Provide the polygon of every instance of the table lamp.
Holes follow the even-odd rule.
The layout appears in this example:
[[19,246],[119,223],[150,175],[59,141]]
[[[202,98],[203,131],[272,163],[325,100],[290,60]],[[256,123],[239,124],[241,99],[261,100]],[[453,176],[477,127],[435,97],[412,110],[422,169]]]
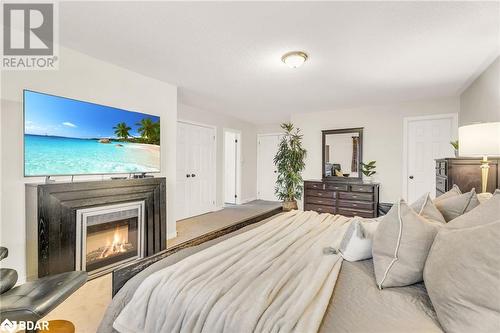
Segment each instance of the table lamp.
[[489,122],[463,126],[459,127],[459,155],[463,157],[482,157],[481,169],[482,173],[482,193],[486,193],[489,167],[487,156],[500,156],[500,122]]

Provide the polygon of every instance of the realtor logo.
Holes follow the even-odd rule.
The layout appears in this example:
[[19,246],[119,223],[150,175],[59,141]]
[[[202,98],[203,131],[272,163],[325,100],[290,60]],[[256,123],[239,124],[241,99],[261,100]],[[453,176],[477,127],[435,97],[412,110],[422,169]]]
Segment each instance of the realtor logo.
[[3,54],[2,65],[3,69],[54,69],[57,58],[55,50],[56,43],[55,38],[56,34],[55,3],[3,3]]

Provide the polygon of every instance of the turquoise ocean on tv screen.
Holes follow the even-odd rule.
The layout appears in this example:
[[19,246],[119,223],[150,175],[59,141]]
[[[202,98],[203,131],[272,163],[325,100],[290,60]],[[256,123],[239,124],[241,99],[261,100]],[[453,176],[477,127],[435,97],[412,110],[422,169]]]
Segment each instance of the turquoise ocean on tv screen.
[[33,135],[25,135],[25,176],[44,175],[66,175],[89,174],[155,172],[159,171],[159,152],[139,144],[130,143],[114,142],[107,144],[100,143],[96,140],[88,139],[79,139]]
[[[25,176],[100,174],[160,172],[160,118],[156,116],[46,94],[24,90],[24,115],[25,119],[24,140]],[[146,126],[148,131],[143,131]]]

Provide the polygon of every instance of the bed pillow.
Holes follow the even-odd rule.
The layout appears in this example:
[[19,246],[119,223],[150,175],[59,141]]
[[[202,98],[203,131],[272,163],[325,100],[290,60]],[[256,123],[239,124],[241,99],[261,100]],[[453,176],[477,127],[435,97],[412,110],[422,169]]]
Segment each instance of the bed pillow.
[[434,202],[436,207],[440,211],[447,222],[448,222],[469,211],[476,207],[480,204],[476,194],[475,189],[470,190],[472,191],[462,194],[453,196],[443,199]]
[[498,298],[500,290],[500,257],[498,253],[498,247],[500,236],[500,219],[495,222],[470,228],[452,229],[442,228],[436,237],[428,257],[424,271],[424,281],[430,298],[440,323],[446,332],[500,332],[500,302]]
[[420,215],[428,219],[433,221],[442,223],[446,223],[445,219],[439,210],[437,209],[432,200],[429,193],[427,193],[409,206]]
[[378,227],[373,240],[373,250],[372,250],[376,281],[379,288],[406,286],[422,281],[423,277],[423,269],[430,248],[439,228],[445,224],[432,221],[420,215],[407,205],[404,200],[401,200],[393,206],[386,216],[383,217]]
[[447,224],[445,228],[454,229],[476,226],[490,223],[499,219],[500,217],[500,190],[496,190],[493,196],[488,200],[466,213],[454,219]]
[[439,196],[434,199],[434,203],[444,199],[462,194],[462,193],[459,187],[455,184],[454,184],[450,190]]
[[351,262],[363,260],[372,258],[372,241],[376,230],[380,222],[380,218],[374,219],[354,218],[352,221],[345,234],[340,245],[339,251],[344,259]]

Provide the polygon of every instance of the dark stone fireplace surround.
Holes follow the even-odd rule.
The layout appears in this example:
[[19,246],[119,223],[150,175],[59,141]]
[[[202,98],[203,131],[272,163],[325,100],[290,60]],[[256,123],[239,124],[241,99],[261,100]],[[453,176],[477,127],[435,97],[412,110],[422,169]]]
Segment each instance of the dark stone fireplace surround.
[[80,209],[138,201],[144,201],[144,256],[147,257],[166,249],[166,179],[160,178],[152,178],[82,182],[42,184],[37,186],[38,236],[38,273],[39,277],[75,270],[76,228],[76,212]]

